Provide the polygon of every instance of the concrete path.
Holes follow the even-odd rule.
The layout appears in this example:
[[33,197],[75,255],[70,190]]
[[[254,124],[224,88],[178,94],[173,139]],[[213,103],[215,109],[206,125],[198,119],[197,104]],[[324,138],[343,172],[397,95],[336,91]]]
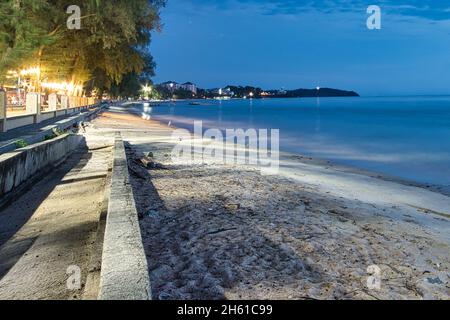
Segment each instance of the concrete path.
[[[95,253],[100,246],[96,242],[100,216],[105,204],[105,189],[108,173],[111,166],[111,141],[101,137],[87,136],[87,148],[80,148],[61,165],[10,206],[0,212],[0,299],[76,299],[96,297],[97,289],[96,277],[92,277],[92,272],[99,272],[95,268]],[[81,271],[81,289],[72,290],[67,289],[68,271],[73,272],[78,266]]]

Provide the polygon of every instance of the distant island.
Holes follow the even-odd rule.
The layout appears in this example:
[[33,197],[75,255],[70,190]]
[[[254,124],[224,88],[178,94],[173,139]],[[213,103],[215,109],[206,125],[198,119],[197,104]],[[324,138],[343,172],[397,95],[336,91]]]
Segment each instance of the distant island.
[[205,89],[199,88],[192,82],[188,82],[181,84],[173,81],[169,81],[154,86],[154,92],[160,99],[235,99],[252,98],[256,99],[267,98],[295,98],[318,97],[359,97],[359,94],[354,91],[350,91],[328,88],[301,89],[289,90],[282,89],[276,90],[264,90],[260,87],[228,85],[222,88]]
[[317,88],[315,89],[305,89],[287,90],[284,94],[280,94],[276,91],[272,91],[272,97],[290,97],[294,98],[309,97],[359,97],[359,94],[354,91],[348,91],[336,89],[328,88]]

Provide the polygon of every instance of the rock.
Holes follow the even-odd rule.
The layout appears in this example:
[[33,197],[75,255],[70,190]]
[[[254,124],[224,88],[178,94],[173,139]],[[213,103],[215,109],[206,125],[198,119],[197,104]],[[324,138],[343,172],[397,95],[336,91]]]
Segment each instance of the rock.
[[145,157],[143,158],[141,158],[140,161],[145,168],[149,169],[154,167],[155,165],[153,159]]
[[240,204],[233,204],[229,203],[231,204],[226,204],[225,207],[228,211],[230,211],[234,212],[240,209]]

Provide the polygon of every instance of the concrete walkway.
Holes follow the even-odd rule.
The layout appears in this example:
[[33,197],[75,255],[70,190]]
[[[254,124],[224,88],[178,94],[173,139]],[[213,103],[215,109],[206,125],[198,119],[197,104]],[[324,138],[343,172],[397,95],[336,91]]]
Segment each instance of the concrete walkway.
[[[95,298],[98,291],[98,278],[92,274],[100,270],[95,264],[96,254],[101,244],[96,243],[100,216],[105,206],[105,188],[111,163],[111,141],[102,137],[86,136],[87,146],[81,147],[49,175],[11,205],[0,212],[0,299],[70,299]],[[68,271],[73,271],[73,265],[81,269],[81,287],[78,291],[67,289]]]

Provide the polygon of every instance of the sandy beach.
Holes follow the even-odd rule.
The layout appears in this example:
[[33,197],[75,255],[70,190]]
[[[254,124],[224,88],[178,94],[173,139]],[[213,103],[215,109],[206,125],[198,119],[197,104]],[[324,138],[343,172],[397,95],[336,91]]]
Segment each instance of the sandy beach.
[[[281,154],[279,175],[263,176],[256,167],[248,165],[196,164],[185,165],[174,163],[170,155],[174,145],[171,135],[175,128],[128,113],[128,109],[116,107],[104,113],[87,128],[87,135],[99,135],[112,140],[116,131],[120,131],[126,143],[132,185],[138,210],[151,281],[153,299],[450,299],[449,273],[450,251],[450,199],[444,190],[439,192],[394,179],[294,154]],[[373,270],[379,270],[380,289],[368,288],[367,280]],[[140,160],[151,152],[152,168],[145,168]]]

